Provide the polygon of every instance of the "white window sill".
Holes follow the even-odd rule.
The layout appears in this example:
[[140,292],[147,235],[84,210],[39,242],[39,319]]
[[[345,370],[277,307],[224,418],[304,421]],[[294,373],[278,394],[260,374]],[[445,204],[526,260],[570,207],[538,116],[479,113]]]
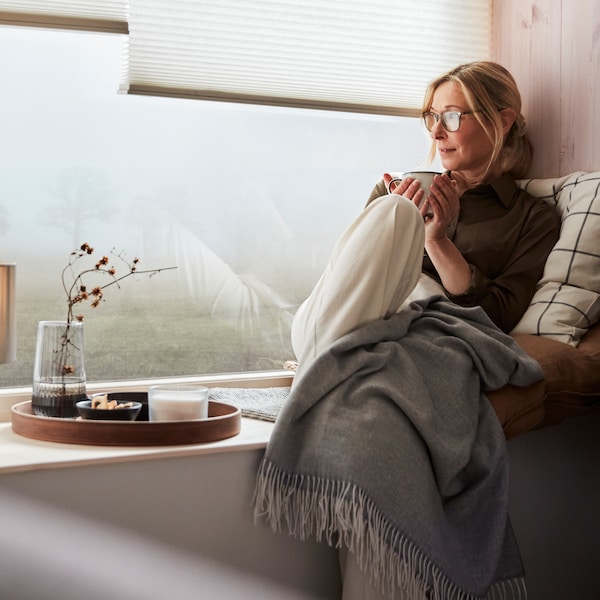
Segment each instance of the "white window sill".
[[[216,453],[265,449],[273,428],[273,423],[243,417],[240,435],[217,442],[179,446],[135,447],[100,446],[55,443],[26,438],[12,432],[10,407],[16,403],[30,400],[31,388],[0,389],[0,474],[12,472],[71,467],[89,464],[122,462],[181,456],[212,454]],[[167,381],[192,381],[215,387],[264,387],[290,385],[292,377],[288,371],[186,378],[175,378]],[[88,393],[99,391],[144,391],[159,380],[143,381],[136,381],[88,385]]]
[[243,417],[240,435],[217,442],[179,446],[133,447],[99,446],[68,444],[48,442],[26,438],[14,433],[10,422],[0,423],[0,475],[8,473],[72,467],[76,466],[145,460],[196,455],[206,455],[225,452],[234,452],[264,449],[270,437],[273,427],[272,423]]

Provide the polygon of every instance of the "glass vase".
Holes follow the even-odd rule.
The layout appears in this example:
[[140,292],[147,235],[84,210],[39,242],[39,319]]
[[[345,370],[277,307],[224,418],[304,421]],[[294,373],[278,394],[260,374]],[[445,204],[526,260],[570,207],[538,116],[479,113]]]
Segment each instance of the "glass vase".
[[83,322],[51,321],[40,321],[38,327],[33,377],[32,408],[33,414],[49,417],[74,418],[78,416],[76,402],[86,399],[86,379],[84,365],[84,351]]

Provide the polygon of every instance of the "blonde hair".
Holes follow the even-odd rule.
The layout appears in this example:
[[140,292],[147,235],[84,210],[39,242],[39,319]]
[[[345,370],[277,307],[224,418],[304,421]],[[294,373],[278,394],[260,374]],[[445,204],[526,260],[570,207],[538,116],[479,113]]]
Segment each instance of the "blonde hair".
[[[441,84],[448,82],[454,82],[460,86],[470,110],[475,111],[474,116],[488,134],[493,149],[486,173],[499,160],[503,173],[508,173],[517,179],[525,177],[529,169],[533,154],[533,149],[529,138],[526,133],[525,119],[521,113],[521,97],[516,83],[509,71],[497,63],[489,61],[479,61],[458,66],[430,83],[426,91],[423,104],[423,112],[429,111],[432,105],[434,93]],[[509,132],[505,135],[500,114],[501,109],[511,108],[515,114],[515,120]],[[435,157],[436,147],[433,142],[429,155],[430,161]]]

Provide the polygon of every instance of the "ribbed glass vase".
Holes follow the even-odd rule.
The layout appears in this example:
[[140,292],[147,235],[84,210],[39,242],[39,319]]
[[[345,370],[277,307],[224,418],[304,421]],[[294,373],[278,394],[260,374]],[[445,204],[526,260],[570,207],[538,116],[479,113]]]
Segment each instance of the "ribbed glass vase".
[[75,403],[86,398],[86,380],[84,364],[84,349],[83,322],[51,321],[40,321],[38,327],[33,378],[32,409],[34,414],[49,417],[74,418],[78,415]]

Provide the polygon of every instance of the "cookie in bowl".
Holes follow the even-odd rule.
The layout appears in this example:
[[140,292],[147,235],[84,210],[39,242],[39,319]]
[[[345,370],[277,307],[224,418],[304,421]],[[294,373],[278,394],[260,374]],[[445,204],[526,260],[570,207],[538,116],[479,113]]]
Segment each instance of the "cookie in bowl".
[[134,421],[138,416],[142,407],[142,402],[130,401],[124,402],[113,399],[109,399],[107,394],[96,394],[89,399],[77,402],[76,406],[81,419],[105,420],[117,420]]

